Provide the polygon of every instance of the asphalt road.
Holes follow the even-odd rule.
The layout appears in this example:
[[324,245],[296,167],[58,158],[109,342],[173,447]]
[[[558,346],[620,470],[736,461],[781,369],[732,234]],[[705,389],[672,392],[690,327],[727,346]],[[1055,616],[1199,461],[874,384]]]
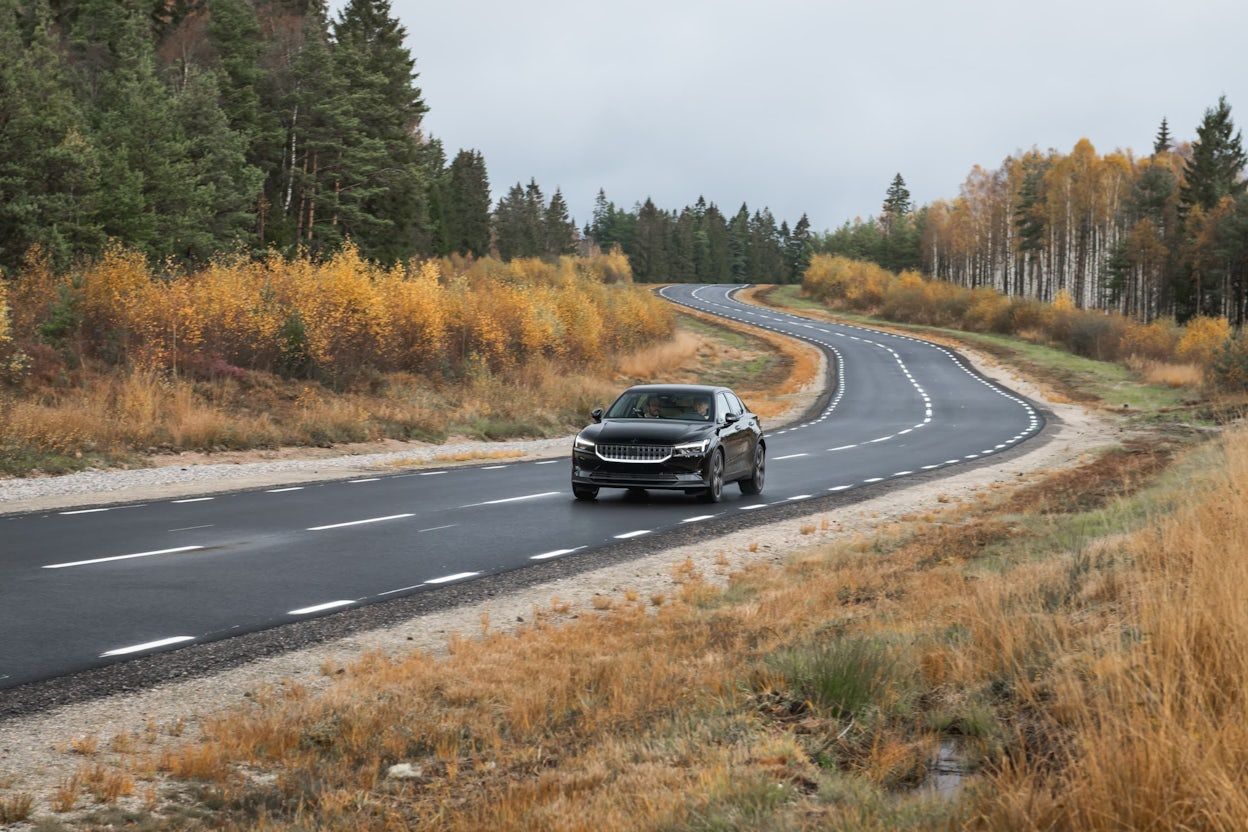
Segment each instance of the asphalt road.
[[734,286],[673,286],[662,291],[673,302],[802,338],[833,354],[838,382],[827,406],[804,423],[768,434],[768,487],[760,497],[745,497],[730,485],[721,504],[708,506],[684,495],[653,492],[645,499],[626,498],[623,491],[605,490],[595,504],[571,499],[568,458],[383,474],[373,477],[138,504],[0,517],[0,689],[420,593],[435,593],[449,586],[551,560],[601,558],[615,545],[696,525],[709,531],[744,512],[777,513],[782,506],[970,462],[1007,450],[1039,433],[1043,419],[1030,402],[977,376],[953,351],[915,339],[849,326],[834,325],[740,303],[731,297]]

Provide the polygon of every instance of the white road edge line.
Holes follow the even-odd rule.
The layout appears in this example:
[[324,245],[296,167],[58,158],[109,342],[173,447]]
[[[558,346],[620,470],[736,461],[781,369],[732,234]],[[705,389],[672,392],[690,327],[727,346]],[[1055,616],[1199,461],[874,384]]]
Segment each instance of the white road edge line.
[[578,551],[587,547],[583,545],[572,548],[559,549],[532,556],[529,559],[536,560],[543,560],[558,557]]
[[122,555],[43,565],[43,569],[56,569],[137,558],[199,550],[206,547],[194,545]]
[[774,457],[772,458],[772,462],[781,460],[795,458],[808,456],[808,453],[802,452],[804,453],[797,453]]
[[414,516],[412,513],[401,514],[340,523],[307,528],[306,531],[316,531],[327,530],[352,526],[406,518]]
[[289,487],[270,489],[265,492],[267,493],[282,493],[301,490],[305,487],[301,486],[296,486],[294,487]]
[[849,489],[853,487],[852,485],[841,485],[828,488],[829,491],[841,491]]
[[376,477],[367,478],[352,480],[348,480],[346,484],[358,484],[369,483],[379,481],[380,478]]
[[712,514],[708,515],[700,515],[686,518],[681,521],[683,523],[688,523],[697,522],[713,518],[719,515],[716,514]]
[[354,600],[337,600],[289,611],[287,615],[305,615],[354,604]]
[[73,515],[104,512],[111,510],[108,508],[92,508],[88,509],[85,509],[57,512],[61,515]]
[[538,461],[533,464],[537,465],[544,465],[558,463],[564,460],[558,459],[548,460]]
[[645,535],[650,533],[651,530],[645,529],[641,529],[619,534],[612,536],[616,539],[628,539]]
[[443,584],[460,580],[476,576],[482,573],[475,571],[473,572],[465,572],[457,573],[437,578],[427,580],[425,584]]
[[196,498],[189,498],[170,501],[175,504],[181,504],[215,500],[215,498],[211,497],[200,497]]
[[150,650],[178,643],[195,640],[193,636],[175,636],[167,638],[135,645],[109,650],[100,654],[101,658],[123,655]]

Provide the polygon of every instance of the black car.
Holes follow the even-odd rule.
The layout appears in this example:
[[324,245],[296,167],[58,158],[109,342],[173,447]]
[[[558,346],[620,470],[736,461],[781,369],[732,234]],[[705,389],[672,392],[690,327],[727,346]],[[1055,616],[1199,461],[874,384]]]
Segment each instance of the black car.
[[728,388],[697,385],[642,385],[629,388],[605,411],[596,408],[591,415],[595,423],[582,430],[575,439],[572,457],[572,489],[577,500],[594,500],[602,487],[681,490],[701,496],[707,503],[720,501],[724,484],[736,481],[744,495],[761,494],[764,484],[766,443],[758,418]]

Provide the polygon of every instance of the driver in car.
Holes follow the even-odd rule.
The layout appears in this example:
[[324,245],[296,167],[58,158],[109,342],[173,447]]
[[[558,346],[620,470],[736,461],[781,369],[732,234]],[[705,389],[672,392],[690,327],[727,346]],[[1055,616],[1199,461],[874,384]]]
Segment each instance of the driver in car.
[[695,401],[694,409],[700,419],[709,420],[709,400],[704,397],[700,397]]
[[657,397],[650,397],[646,403],[644,413],[644,418],[662,418],[662,405]]

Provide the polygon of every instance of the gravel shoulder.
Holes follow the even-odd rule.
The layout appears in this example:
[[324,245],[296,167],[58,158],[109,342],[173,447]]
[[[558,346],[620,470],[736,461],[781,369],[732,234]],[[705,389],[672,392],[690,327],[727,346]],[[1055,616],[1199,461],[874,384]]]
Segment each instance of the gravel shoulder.
[[[301,685],[313,693],[326,687],[337,669],[356,660],[365,652],[444,651],[452,635],[471,637],[480,633],[487,620],[492,633],[527,626],[535,609],[566,608],[565,617],[593,614],[593,598],[632,590],[642,595],[669,594],[675,589],[674,570],[688,561],[709,577],[724,581],[730,572],[753,561],[781,561],[814,544],[869,534],[912,513],[928,510],[937,500],[949,504],[975,500],[981,493],[1014,487],[1036,476],[1076,464],[1098,450],[1122,440],[1124,432],[1112,419],[1074,404],[1048,400],[1038,386],[985,356],[962,350],[978,371],[1043,405],[1048,412],[1044,435],[1005,457],[939,477],[916,480],[911,486],[868,489],[860,502],[833,506],[813,500],[805,510],[798,505],[783,519],[659,550],[604,559],[609,565],[572,574],[553,573],[548,578],[496,594],[494,588],[450,598],[447,607],[405,617],[374,628],[251,661],[213,673],[0,720],[0,795],[7,788],[31,793],[37,800],[36,814],[46,811],[54,789],[85,760],[68,749],[72,740],[89,735],[99,739],[98,758],[110,759],[109,742],[115,734],[147,734],[155,751],[194,735],[198,724],[221,710],[243,706],[254,691],[270,685]],[[379,459],[348,458],[335,473],[341,476],[348,466],[383,462]],[[825,519],[827,527],[810,533],[811,522]],[[430,449],[447,454],[447,445]],[[493,450],[507,443],[488,443]]]

